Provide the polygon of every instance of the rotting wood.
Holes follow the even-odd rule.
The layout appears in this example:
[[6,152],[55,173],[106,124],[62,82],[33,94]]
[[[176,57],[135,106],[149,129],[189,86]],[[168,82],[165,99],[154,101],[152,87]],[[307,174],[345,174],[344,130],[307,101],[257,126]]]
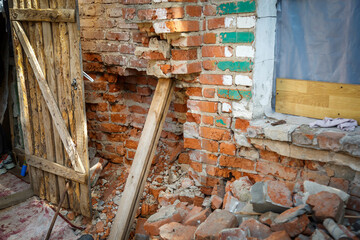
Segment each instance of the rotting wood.
[[48,22],[75,22],[75,10],[73,9],[10,9],[10,19],[13,21],[34,21],[39,22],[43,21]]
[[157,145],[172,97],[172,93],[175,85],[175,81],[171,79],[159,79],[146,120],[140,139],[139,144],[140,147],[136,152],[125,187],[114,222],[113,222],[109,238],[111,240],[116,240],[120,239],[125,240],[129,237],[130,231],[139,203],[154,155]]
[[24,31],[20,25],[18,21],[13,21],[13,25],[16,33],[29,60],[38,82],[40,88],[51,114],[66,150],[69,156],[73,166],[76,171],[83,173],[85,172],[85,170],[75,146],[75,145],[69,133],[63,120],[59,109],[48,85],[45,79],[42,71],[37,60],[33,49]]
[[84,174],[76,172],[74,170],[46,159],[32,155],[26,155],[26,160],[28,164],[39,169],[47,172],[52,173],[70,180],[74,180],[75,181],[83,184],[87,184],[87,176]]
[[0,209],[2,209],[10,207],[20,203],[26,200],[34,195],[34,193],[30,186],[29,188],[19,192],[12,194],[8,196],[2,197],[0,199]]

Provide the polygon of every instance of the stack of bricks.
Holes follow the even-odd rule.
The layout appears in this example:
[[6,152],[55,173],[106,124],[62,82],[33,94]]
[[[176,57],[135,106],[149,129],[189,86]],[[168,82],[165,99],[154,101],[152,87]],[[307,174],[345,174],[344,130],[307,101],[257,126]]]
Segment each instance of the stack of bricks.
[[90,73],[95,79],[94,83],[86,82],[86,95],[90,148],[96,149],[96,154],[113,162],[131,164],[158,78],[173,78],[178,82],[157,153],[158,159],[170,161],[177,159],[180,164],[187,164],[191,167],[189,174],[202,184],[202,192],[208,196],[221,178],[229,180],[247,175],[252,181],[275,179],[283,181],[292,189],[304,180],[310,180],[340,188],[346,191],[353,189],[353,200],[349,208],[353,211],[360,211],[360,195],[354,189],[359,189],[360,173],[346,167],[338,167],[332,164],[294,158],[280,155],[271,149],[252,143],[248,136],[248,131],[257,132],[257,126],[251,126],[253,99],[252,78],[253,74],[255,51],[256,7],[259,1],[249,0],[229,2],[205,0],[80,0],[83,61],[84,70]]

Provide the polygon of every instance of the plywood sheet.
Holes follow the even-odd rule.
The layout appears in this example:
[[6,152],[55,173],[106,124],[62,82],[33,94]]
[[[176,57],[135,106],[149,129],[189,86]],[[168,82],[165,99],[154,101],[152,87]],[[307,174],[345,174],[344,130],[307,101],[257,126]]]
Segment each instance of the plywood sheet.
[[322,82],[303,80],[299,80],[278,78],[276,81],[276,103],[275,108],[276,112],[321,119],[325,117],[338,118],[350,118],[355,119],[360,123],[360,85],[337,83]]

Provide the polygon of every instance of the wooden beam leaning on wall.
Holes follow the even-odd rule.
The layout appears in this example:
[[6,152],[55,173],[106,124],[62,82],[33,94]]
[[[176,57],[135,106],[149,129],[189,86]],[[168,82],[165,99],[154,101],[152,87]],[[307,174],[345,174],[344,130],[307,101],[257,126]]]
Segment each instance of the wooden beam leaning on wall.
[[10,19],[13,21],[32,21],[43,22],[41,21],[50,22],[70,22],[74,23],[76,19],[75,18],[75,10],[73,9],[10,9]]
[[75,171],[82,173],[85,173],[85,169],[78,153],[74,142],[71,137],[63,119],[59,109],[50,89],[47,83],[34,51],[26,35],[19,22],[13,20],[14,29],[25,52],[36,77],[38,83],[55,125],[59,133],[61,139],[68,154]]
[[126,183],[124,191],[121,198],[116,216],[112,226],[109,238],[111,240],[116,240],[120,239],[124,240],[128,239],[132,225],[144,188],[145,184],[156,149],[171,100],[173,91],[175,84],[175,80],[169,79],[159,79],[146,120],[135,156]]

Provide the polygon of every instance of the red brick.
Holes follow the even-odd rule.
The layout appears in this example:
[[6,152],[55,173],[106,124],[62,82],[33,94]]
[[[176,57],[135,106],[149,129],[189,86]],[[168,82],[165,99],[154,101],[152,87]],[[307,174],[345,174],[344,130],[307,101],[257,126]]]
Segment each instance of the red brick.
[[187,112],[186,115],[186,121],[189,122],[196,122],[194,123],[200,124],[201,120],[201,116],[202,115],[198,114]]
[[245,170],[249,170],[253,171],[255,168],[255,164],[253,161],[242,158],[239,158],[231,156],[226,156],[222,155],[221,157],[220,155],[219,163],[221,166],[237,168],[240,168]]
[[215,16],[216,14],[216,6],[214,5],[205,5],[204,8],[204,15],[207,16]]
[[236,151],[236,146],[235,144],[225,143],[221,143],[220,146],[220,152],[224,154],[231,155],[235,155]]
[[[225,57],[225,46],[203,46],[202,49],[202,57]],[[231,51],[233,50],[229,47],[228,46],[229,51]]]
[[196,227],[194,226],[186,226],[176,222],[172,222],[164,225],[160,227],[160,235],[161,239],[165,240],[180,239],[186,240],[189,239],[189,240],[192,239],[193,236],[195,231],[196,231]]
[[138,143],[138,141],[130,140],[126,140],[125,145],[126,148],[135,149],[137,149],[139,141]]
[[202,101],[192,100],[188,100],[187,102],[188,108],[194,111],[206,112],[211,113],[216,113],[217,111],[217,104],[216,102]]
[[241,223],[242,224],[238,227],[243,229],[251,235],[249,236],[255,238],[260,239],[264,239],[270,236],[272,232],[271,231],[269,227],[265,225],[254,219],[248,219]]
[[197,226],[198,226],[203,222],[204,222],[209,215],[210,215],[211,211],[210,209],[204,209],[203,211],[201,207],[194,207],[188,214],[184,219],[182,223],[186,225]]
[[128,108],[130,112],[134,113],[145,114],[148,112],[148,109],[146,109],[140,106],[134,105],[132,106],[131,106]]
[[216,68],[216,61],[212,60],[204,60],[202,64],[204,69],[207,70],[215,70]]
[[292,168],[286,167],[285,167],[280,164],[269,162],[258,161],[256,169],[256,171],[265,175],[271,175],[277,177],[279,177],[286,180],[292,181],[296,179],[297,175],[297,170]]
[[225,18],[215,18],[207,20],[208,28],[210,30],[214,29],[223,28],[225,27]]
[[113,133],[111,132],[122,132],[126,131],[126,127],[114,124],[108,123],[103,123],[99,125],[99,130],[101,131]]
[[203,92],[204,97],[209,98],[214,98],[215,94],[215,89],[213,88],[205,88],[204,87]]
[[194,161],[191,161],[190,163],[190,167],[194,168],[192,169],[195,170],[197,172],[202,172],[202,164]]
[[200,127],[200,136],[208,139],[219,140],[230,140],[231,138],[231,134],[229,130],[225,130],[221,129],[206,127]]
[[106,39],[110,40],[114,40],[125,41],[129,40],[129,33],[127,32],[119,32],[111,31],[106,33]]
[[265,239],[268,240],[291,240],[291,239],[287,233],[287,232],[283,230],[284,231],[278,231],[274,232],[267,238]]
[[197,149],[201,149],[201,141],[199,139],[185,138],[184,139],[184,148]]
[[290,237],[294,237],[298,235],[304,231],[310,222],[306,214],[301,215],[303,216],[297,217],[293,220],[285,223],[277,224],[273,223],[271,226],[271,230],[275,232],[278,231],[284,231],[284,230],[288,233]]
[[[159,10],[163,11],[164,9],[167,13],[166,19],[176,19],[183,18],[184,14],[184,9],[181,7],[173,7],[175,8],[170,8],[162,9],[164,8],[159,8]],[[138,10],[138,16],[140,20],[156,20],[158,17],[157,13],[157,9],[140,9],[142,10]]]
[[200,75],[200,82],[201,84],[218,85],[223,85],[223,75],[211,74],[204,74]]
[[172,41],[171,45],[175,46],[190,47],[196,47],[201,45],[202,43],[201,36],[185,36],[187,37],[182,37],[178,39]]
[[348,203],[346,207],[348,209],[353,210],[359,212],[360,212],[360,199],[359,197],[351,196],[350,197]]
[[177,112],[183,113],[187,112],[187,105],[185,104],[174,103],[174,111]]
[[112,122],[125,124],[127,119],[127,115],[121,114],[111,114],[111,120]]
[[340,139],[346,135],[345,133],[331,132],[323,132],[317,136],[318,143],[320,148],[335,151],[339,151],[341,148]]
[[189,96],[196,96],[201,97],[202,95],[202,88],[198,87],[188,87],[186,90],[186,94]]
[[203,37],[203,42],[206,44],[215,44],[216,42],[216,36],[218,36],[214,33],[205,33]]
[[135,10],[136,12],[135,8],[122,8],[122,11],[124,19],[133,19],[135,15]]
[[279,157],[281,157],[277,153],[265,150],[260,150],[260,156],[262,159],[274,162],[279,162]]
[[229,117],[216,117],[215,122],[215,126],[219,127],[230,128],[231,120],[231,118]]
[[235,123],[235,127],[236,129],[240,129],[242,132],[246,132],[248,127],[250,126],[250,124],[248,120],[242,119],[236,119]]
[[208,139],[203,139],[202,142],[202,149],[206,150],[207,151],[214,152],[218,152],[219,145],[217,141],[207,140]]
[[302,171],[301,173],[301,177],[303,180],[307,180],[316,182],[323,185],[328,185],[330,179],[327,175],[326,172],[314,171]]
[[211,198],[211,208],[214,209],[220,209],[222,205],[223,201],[224,200],[220,197],[216,195],[212,195]]
[[190,162],[190,158],[188,154],[186,153],[181,153],[178,158],[179,165],[180,164],[190,164],[191,160]]
[[186,5],[186,13],[191,17],[200,17],[202,12],[202,7],[200,6],[193,6],[188,5],[187,7]]
[[188,62],[184,63],[179,63],[171,67],[171,72],[174,74],[187,74],[198,73],[202,71],[201,63],[199,62],[186,63]]
[[83,61],[99,62],[102,62],[102,58],[100,54],[94,53],[83,53],[82,56],[83,57]]
[[334,177],[330,179],[330,181],[329,186],[339,189],[345,192],[346,193],[348,192],[349,188],[349,181],[341,178],[334,178]]
[[111,111],[114,112],[121,112],[126,109],[126,105],[116,104],[112,105],[111,106]]
[[165,22],[166,26],[170,31],[171,32],[195,32],[199,31],[199,22],[197,21],[167,21],[169,22]]
[[171,52],[172,55],[171,56],[173,60],[193,60],[197,59],[197,49],[179,50],[181,49],[172,49]]
[[268,181],[267,184],[267,195],[271,202],[275,204],[290,208],[293,204],[292,199],[292,193],[284,182],[278,181]]
[[214,118],[212,116],[208,116],[204,115],[201,117],[201,122],[206,125],[213,125],[214,121]]

